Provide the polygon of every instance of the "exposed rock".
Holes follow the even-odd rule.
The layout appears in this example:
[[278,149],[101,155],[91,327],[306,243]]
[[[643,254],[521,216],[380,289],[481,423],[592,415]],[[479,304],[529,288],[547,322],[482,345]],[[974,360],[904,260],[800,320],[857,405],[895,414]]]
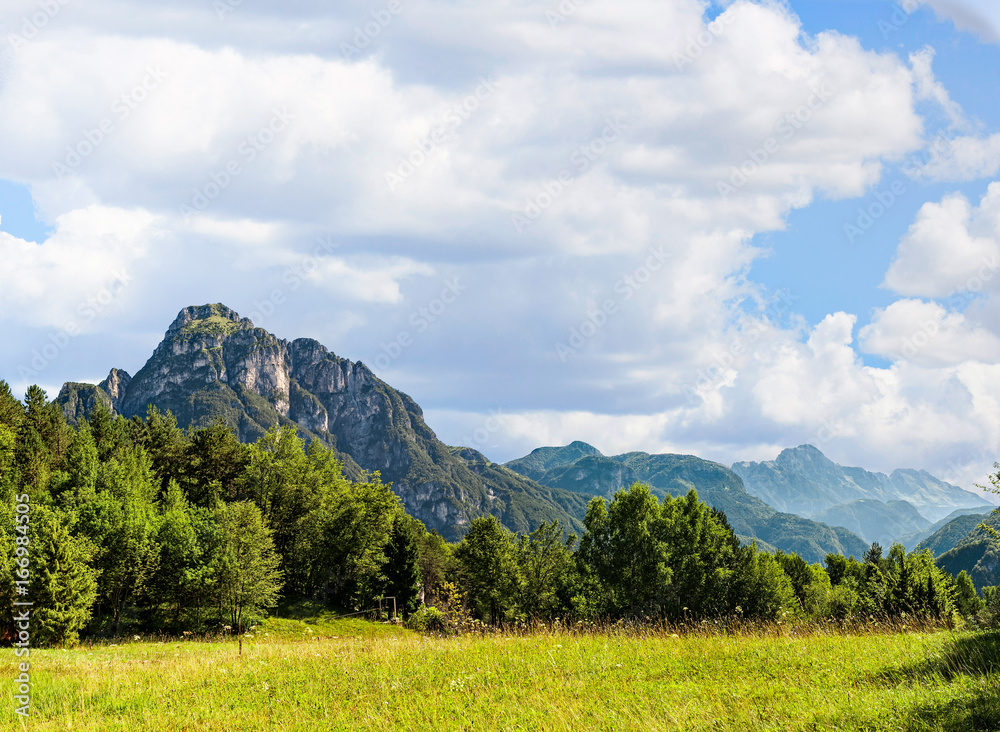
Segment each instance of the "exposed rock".
[[494,513],[512,530],[531,531],[542,521],[559,519],[567,529],[578,532],[587,497],[543,487],[492,464],[472,448],[454,450],[442,444],[424,421],[421,408],[409,397],[380,380],[362,363],[340,358],[314,339],[281,340],[224,305],[218,304],[184,308],[178,315],[147,363],[132,377],[116,368],[101,385],[66,385],[57,400],[72,419],[85,415],[99,400],[126,417],[144,416],[150,406],[174,413],[180,426],[205,427],[218,418],[230,424],[244,441],[253,441],[276,425],[292,425],[307,439],[317,439],[336,449],[345,460],[345,472],[379,471],[383,480],[392,482],[407,511],[450,539],[458,537],[476,515]]

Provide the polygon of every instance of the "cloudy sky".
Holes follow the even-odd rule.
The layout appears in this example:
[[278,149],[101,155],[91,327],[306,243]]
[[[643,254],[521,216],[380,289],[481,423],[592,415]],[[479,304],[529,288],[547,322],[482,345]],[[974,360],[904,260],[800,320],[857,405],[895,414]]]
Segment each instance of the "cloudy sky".
[[182,306],[221,301],[283,338],[313,337],[415,397],[443,441],[474,446],[501,462],[541,445],[584,439],[609,454],[632,450],[694,453],[714,460],[771,459],[784,447],[811,442],[839,462],[879,469],[921,467],[966,486],[983,477],[1000,449],[1000,12],[994,0],[807,1],[735,0],[350,0],[336,4],[311,0],[6,0],[0,23],[0,374],[19,392],[38,382],[54,395],[65,380],[98,381],[114,366],[137,372]]

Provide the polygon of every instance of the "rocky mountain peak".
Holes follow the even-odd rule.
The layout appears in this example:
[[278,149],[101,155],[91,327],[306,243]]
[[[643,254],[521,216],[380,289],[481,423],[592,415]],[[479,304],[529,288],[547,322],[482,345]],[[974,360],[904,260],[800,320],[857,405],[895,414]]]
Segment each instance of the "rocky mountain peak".
[[113,408],[116,412],[120,412],[121,402],[133,377],[126,372],[116,368],[112,368],[107,378],[98,385],[102,389],[110,396]]
[[559,519],[568,530],[579,532],[587,498],[575,493],[544,488],[489,462],[482,454],[470,449],[452,450],[437,439],[414,400],[383,382],[365,364],[338,357],[315,339],[282,340],[221,303],[183,308],[146,364],[133,377],[115,368],[101,384],[66,384],[57,399],[70,421],[80,421],[100,403],[127,417],[144,416],[150,406],[173,414],[181,427],[203,427],[221,418],[245,441],[255,440],[276,426],[294,427],[304,438],[321,441],[337,451],[349,476],[359,478],[363,471],[379,471],[401,498],[407,511],[450,538],[457,538],[474,517],[486,512],[500,517],[512,530],[531,531],[542,521]]
[[167,331],[165,340],[171,340],[178,337],[190,337],[196,335],[230,335],[240,330],[251,329],[255,327],[249,318],[241,318],[237,312],[221,303],[198,306],[190,306],[181,310]]

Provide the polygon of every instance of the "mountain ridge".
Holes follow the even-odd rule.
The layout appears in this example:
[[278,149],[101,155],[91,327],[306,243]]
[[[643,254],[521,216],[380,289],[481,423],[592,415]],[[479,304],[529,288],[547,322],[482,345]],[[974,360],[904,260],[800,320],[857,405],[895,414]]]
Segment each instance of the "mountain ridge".
[[381,381],[364,363],[341,358],[314,339],[284,340],[255,325],[228,307],[219,303],[182,308],[147,362],[134,376],[115,368],[100,385],[65,383],[56,400],[74,423],[100,403],[125,417],[144,416],[151,405],[174,414],[182,427],[204,427],[219,418],[231,426],[243,441],[253,441],[275,426],[292,426],[306,439],[317,439],[336,450],[345,462],[345,472],[378,471],[400,497],[408,512],[445,536],[456,540],[475,517],[489,512],[514,531],[530,531],[543,521],[559,519],[567,530],[579,532],[587,498],[578,494],[542,486],[513,472],[443,444],[423,419],[423,412],[412,398]]
[[[534,472],[542,484],[569,488],[573,483],[577,491],[594,493],[610,499],[614,491],[633,482],[647,483],[658,497],[683,495],[695,487],[701,500],[724,512],[734,530],[743,540],[758,539],[765,545],[801,555],[811,562],[822,561],[828,553],[841,553],[860,557],[868,546],[846,528],[830,526],[791,514],[782,513],[746,492],[741,478],[724,465],[691,455],[653,454],[637,451],[610,457],[604,456],[593,446],[578,441],[563,447],[538,448],[529,455],[504,463],[513,470],[525,473]],[[614,470],[614,465],[622,466],[620,473]]]
[[856,467],[842,466],[832,461],[813,445],[806,444],[793,448],[785,448],[774,460],[759,462],[745,461],[734,463],[731,469],[742,478],[747,491],[780,510],[804,516],[814,516],[834,507],[865,499],[874,499],[886,504],[898,500],[908,501],[931,524],[959,508],[993,508],[992,504],[974,493],[945,482],[923,470],[896,469],[889,475]]

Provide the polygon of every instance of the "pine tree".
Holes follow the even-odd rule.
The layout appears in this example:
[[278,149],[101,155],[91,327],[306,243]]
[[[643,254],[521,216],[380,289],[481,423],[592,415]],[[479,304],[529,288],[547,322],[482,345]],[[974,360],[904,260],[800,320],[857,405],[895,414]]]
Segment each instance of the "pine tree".
[[96,594],[95,572],[88,564],[90,550],[85,540],[73,537],[65,524],[56,513],[40,505],[33,505],[30,514],[30,574],[29,597],[34,604],[31,614],[32,640],[42,645],[74,645],[78,640],[78,634],[89,621]]
[[419,562],[420,556],[410,518],[400,512],[394,517],[390,537],[386,547],[386,563],[384,571],[386,579],[385,597],[395,597],[397,606],[407,616],[416,610],[420,602],[421,582]]

